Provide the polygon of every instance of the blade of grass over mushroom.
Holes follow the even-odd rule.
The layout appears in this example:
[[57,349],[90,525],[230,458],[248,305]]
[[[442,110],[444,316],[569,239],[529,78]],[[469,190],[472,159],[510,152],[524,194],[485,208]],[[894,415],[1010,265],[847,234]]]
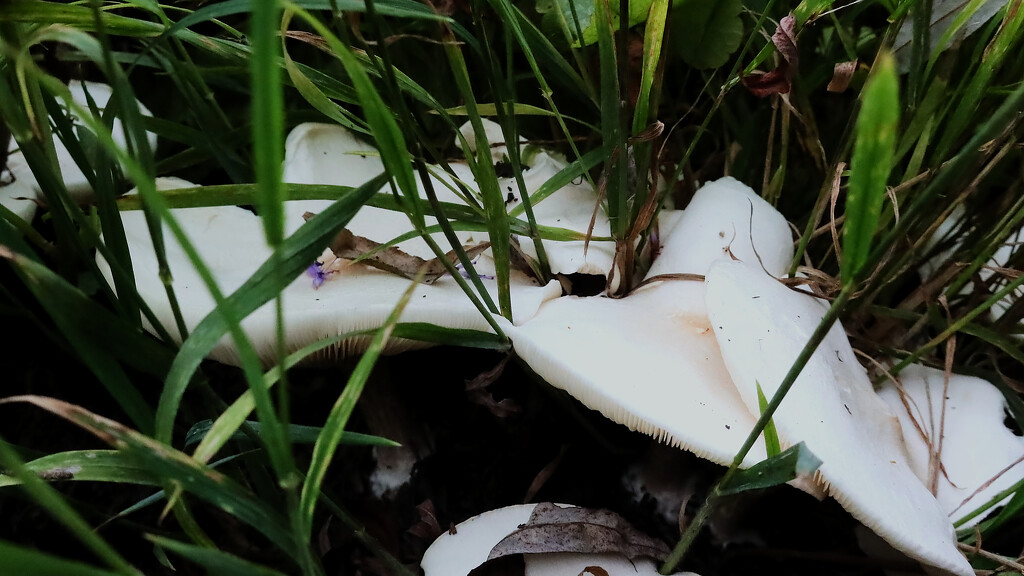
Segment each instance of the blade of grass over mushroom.
[[605,194],[608,204],[608,214],[611,225],[612,234],[617,240],[625,237],[629,229],[628,214],[627,165],[627,152],[621,117],[620,103],[621,99],[618,77],[618,67],[615,40],[613,36],[614,26],[608,0],[597,0],[594,5],[594,19],[597,29],[598,49],[600,57],[601,99],[601,129],[604,158],[610,163]]
[[[112,569],[114,574],[137,575],[136,571],[108,543],[95,533],[82,517],[70,506],[60,493],[50,486],[33,472],[27,469],[13,449],[4,439],[0,438],[0,462],[11,475],[21,481],[23,490],[39,505],[64,527],[99,559]],[[8,557],[5,553],[0,559],[0,564],[12,557]],[[16,550],[12,559],[17,559]]]
[[[39,396],[18,396],[4,399],[3,403],[19,402],[32,404],[83,428],[116,448],[155,476],[174,483],[199,498],[208,502],[261,532],[270,541],[293,558],[299,558],[303,546],[285,527],[288,522],[268,505],[244,489],[229,477],[160,442],[82,408],[56,399]],[[28,485],[25,475],[19,474],[20,479]]]
[[139,574],[133,570],[129,571],[115,571],[93,567],[76,561],[62,559],[54,555],[37,550],[22,547],[8,542],[0,541],[0,568],[6,573],[24,576],[50,576],[56,574],[67,576],[114,576],[118,574]]
[[[476,109],[476,104],[466,64],[459,46],[454,42],[454,38],[449,36],[449,41],[445,43],[445,50],[456,84],[468,110],[468,116],[473,128],[478,155],[474,162],[469,158],[479,185],[487,217],[489,237],[494,258],[496,276],[498,284],[498,303],[501,314],[505,317],[511,319],[512,315],[510,289],[510,232],[506,215],[505,199],[498,187],[497,178],[490,156],[490,145],[479,114]],[[467,148],[466,155],[472,155]]]
[[[245,283],[228,298],[243,317],[254,311],[274,297],[296,276],[308,267],[330,241],[351,219],[359,209],[387,180],[382,174],[354,190],[305,223],[300,229],[283,241],[276,251],[281,257],[268,259]],[[228,321],[218,308],[200,322],[183,344],[168,374],[156,415],[156,438],[169,440],[175,416],[186,388],[199,364],[229,328]],[[274,262],[281,262],[283,270],[274,271]]]
[[886,194],[886,186],[894,160],[897,126],[899,119],[899,89],[894,57],[884,52],[877,57],[873,72],[865,88],[863,102],[858,116],[843,230],[842,280],[844,287],[855,285],[868,259]]
[[813,474],[822,463],[807,447],[804,443],[800,442],[794,446],[746,469],[741,471],[731,478],[729,482],[716,489],[718,495],[731,495],[746,491],[766,488],[783,484],[801,476],[808,476]]
[[[769,420],[764,428],[764,437],[767,456],[771,458],[781,453],[781,444],[773,420]],[[758,401],[761,413],[766,410],[768,403],[759,382],[756,386],[757,390]]]
[[311,536],[316,503],[320,495],[321,487],[329,465],[333,457],[346,425],[374,366],[410,298],[417,282],[413,282],[404,293],[384,324],[376,333],[369,347],[360,360],[332,408],[314,448],[306,478],[302,485],[300,511],[302,533],[298,536],[304,540]]
[[218,550],[194,545],[164,537],[147,533],[146,538],[159,547],[167,549],[189,561],[206,569],[208,573],[229,576],[285,576],[282,572],[274,570],[260,564],[253,563],[228,553]]
[[266,0],[253,3],[250,35],[252,46],[252,53],[250,57],[250,74],[252,85],[252,133],[255,177],[258,185],[254,197],[259,214],[262,220],[267,241],[271,247],[275,247],[282,241],[284,232],[284,191],[281,185],[281,153],[279,144],[283,139],[283,100],[280,69],[276,64],[278,56],[278,44],[275,37],[278,28],[280,8],[276,0]]

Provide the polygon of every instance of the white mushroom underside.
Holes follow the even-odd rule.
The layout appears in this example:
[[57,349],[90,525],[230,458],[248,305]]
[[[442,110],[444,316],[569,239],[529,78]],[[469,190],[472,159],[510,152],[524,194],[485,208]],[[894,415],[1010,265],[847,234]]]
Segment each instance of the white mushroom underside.
[[[942,509],[909,468],[897,420],[874,392],[864,369],[858,362],[840,325],[835,325],[807,364],[774,417],[780,438],[787,446],[803,441],[823,463],[818,473],[828,485],[828,492],[852,515],[910,557],[953,573],[968,576],[974,572],[958,549],[952,526]],[[742,398],[751,411],[758,410],[757,383],[771,398],[828,308],[811,296],[792,291],[760,270],[741,263],[719,261],[708,272],[708,310],[725,362]]]

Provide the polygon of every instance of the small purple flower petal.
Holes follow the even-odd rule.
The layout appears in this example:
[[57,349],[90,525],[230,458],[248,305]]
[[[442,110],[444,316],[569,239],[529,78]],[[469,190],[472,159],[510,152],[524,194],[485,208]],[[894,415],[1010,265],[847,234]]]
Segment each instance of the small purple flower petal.
[[306,273],[313,278],[312,283],[314,289],[318,289],[324,282],[326,278],[326,275],[321,268],[322,264],[319,262],[315,262],[307,268]]

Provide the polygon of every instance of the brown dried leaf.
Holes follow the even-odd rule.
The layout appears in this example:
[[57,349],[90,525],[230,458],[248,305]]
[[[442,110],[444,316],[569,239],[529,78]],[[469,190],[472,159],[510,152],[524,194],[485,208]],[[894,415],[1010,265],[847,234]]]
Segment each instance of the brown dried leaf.
[[419,521],[407,530],[408,533],[426,542],[432,542],[438,538],[444,531],[440,526],[436,517],[433,502],[429,499],[417,505],[416,509],[419,515]]
[[791,13],[780,21],[775,32],[772,37],[772,41],[783,60],[773,71],[741,77],[742,84],[754,95],[761,98],[777,94],[786,94],[790,92],[792,85],[792,74],[799,65],[799,55],[795,35],[796,18]]
[[[422,282],[430,283],[447,273],[444,265],[439,258],[425,260],[394,247],[381,248],[382,244],[367,238],[355,235],[347,228],[341,230],[332,241],[330,248],[336,257],[357,261],[366,265],[410,279],[415,279],[421,268],[426,267]],[[463,247],[469,257],[474,258],[491,246],[488,241],[471,247],[467,246]],[[451,262],[457,262],[457,256],[454,250],[449,252],[444,256]],[[303,217],[307,220],[312,217],[312,213],[306,212]]]
[[836,63],[834,66],[834,71],[833,76],[826,88],[828,92],[841,93],[845,91],[848,87],[858,64],[858,59],[849,61]]
[[741,77],[741,83],[755,96],[761,98],[777,94],[786,94],[790,92],[791,86],[788,63],[784,62],[775,69],[766,73],[762,73]]
[[580,576],[584,574],[591,574],[595,576],[609,576],[608,572],[602,568],[598,566],[586,566]]
[[785,61],[793,67],[794,69],[798,67],[799,57],[795,35],[795,31],[796,19],[792,12],[780,21],[775,32],[772,37],[772,41],[778,51]]
[[497,544],[490,552],[488,560],[515,554],[532,554],[558,552],[587,553],[593,554],[610,553],[623,555],[631,560],[644,557],[660,561],[667,557],[669,550],[665,544],[638,531],[624,519],[611,511],[582,508],[561,508],[551,503],[541,503],[536,506],[529,521]]

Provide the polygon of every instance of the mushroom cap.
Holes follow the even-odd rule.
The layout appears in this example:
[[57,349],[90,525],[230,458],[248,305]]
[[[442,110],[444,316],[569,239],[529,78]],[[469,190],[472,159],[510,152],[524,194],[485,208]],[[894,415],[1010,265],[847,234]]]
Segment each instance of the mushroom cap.
[[[317,289],[307,275],[300,275],[282,291],[285,320],[285,334],[289,350],[344,333],[381,326],[412,281],[358,264],[345,267]],[[264,239],[260,219],[248,210],[231,206],[173,209],[173,214],[214,274],[222,293],[229,294],[241,286],[272,254]],[[400,322],[423,322],[445,327],[490,331],[490,327],[451,277],[443,276],[431,284],[416,284],[413,295],[400,318]],[[159,276],[158,264],[142,211],[122,212],[122,219],[133,262],[138,291],[170,333],[180,339],[174,324],[172,312]],[[214,300],[173,235],[165,229],[166,251],[186,326],[192,330],[214,307]],[[518,271],[512,271],[513,320],[520,323],[533,315],[542,302],[562,294],[555,280],[542,287]],[[268,364],[275,358],[276,315],[273,303],[268,303],[241,322],[261,359]],[[232,365],[240,362],[233,341],[226,335],[211,352],[210,357]],[[339,358],[366,348],[370,336],[343,341],[337,348],[323,354]],[[389,343],[388,353],[424,347],[428,344],[393,338]],[[192,186],[177,179],[158,179],[158,188],[165,190]],[[484,255],[477,262],[481,274],[493,273],[493,263]],[[495,281],[483,280],[494,299],[498,295]],[[99,266],[109,281],[112,275],[106,262],[99,258]]]
[[[857,360],[841,325],[836,323],[814,353],[773,418],[781,441],[787,446],[803,441],[822,462],[818,475],[827,485],[827,491],[853,516],[905,554],[924,563],[957,574],[968,576],[974,572],[956,546],[956,539],[950,520],[909,468],[898,420],[873,390],[867,374]],[[707,308],[728,370],[749,411],[758,412],[757,384],[767,397],[771,397],[828,309],[826,305],[810,295],[794,291],[749,264],[718,260],[707,273]]]
[[[486,139],[490,147],[490,156],[493,162],[497,162],[501,161],[507,157],[507,148],[505,145],[505,140],[501,126],[497,123],[482,117],[481,122],[484,129]],[[477,143],[475,137],[475,131],[471,122],[467,121],[459,128],[462,137],[466,140],[469,149],[474,155],[477,151]],[[456,147],[461,150],[463,149],[462,140],[456,138],[455,143]],[[526,139],[520,136],[519,143],[526,143]]]
[[37,210],[36,198],[38,192],[29,184],[19,178],[11,171],[12,181],[4,183],[0,180],[0,203],[22,219],[28,222],[32,221]]
[[[511,506],[490,511],[471,518],[457,525],[454,533],[448,532],[442,534],[426,551],[421,562],[425,576],[465,576],[488,559],[490,552],[499,542],[529,521],[536,504],[524,504]],[[643,557],[631,560],[616,554],[553,553],[525,554],[525,576],[573,576],[584,573],[587,567],[599,566],[610,576],[658,576],[657,567],[652,560]],[[697,576],[689,571],[674,576]],[[563,509],[571,506],[559,504]]]
[[[980,378],[956,374],[951,374],[947,389],[944,371],[920,365],[910,365],[898,375],[906,401],[896,385],[888,381],[882,385],[879,394],[899,417],[909,454],[911,467],[925,485],[929,483],[929,464],[932,448],[942,433],[941,460],[944,472],[938,475],[938,490],[935,498],[955,522],[1024,477],[1024,462],[1018,462],[1024,454],[1024,438],[1015,435],[1004,423],[1006,402],[1001,392],[992,384]],[[971,527],[985,518],[981,515],[965,523],[964,527]],[[943,419],[943,395],[944,389],[946,398]]]
[[[545,303],[533,319],[508,331],[518,355],[541,377],[612,420],[720,464],[730,464],[757,419],[734,388],[708,319],[703,282],[671,280],[646,285],[622,299],[565,297]],[[745,186],[729,178],[704,186],[680,217],[669,211],[666,217],[677,221],[662,240],[662,249],[646,277],[675,273],[704,273],[712,261],[731,258],[723,248],[732,242],[734,255],[738,252],[757,263],[757,254],[776,271],[787,266],[793,253],[786,220]],[[759,440],[743,464],[748,466],[766,458],[763,442]]]
[[762,264],[767,272],[775,276],[782,276],[789,266],[793,256],[792,235],[784,217],[750,188],[732,177],[725,177],[701,186],[668,233],[685,248],[662,253],[652,264],[648,276],[670,273],[704,274],[713,262],[729,255],[755,266]]
[[[58,161],[68,193],[75,201],[92,201],[92,189],[88,180],[58,136],[54,134],[53,141]],[[100,112],[104,110],[112,95],[112,89],[106,84],[73,80],[67,84],[73,101],[87,109],[89,105],[87,94],[92,98]],[[8,167],[16,179],[38,193],[40,189],[39,185],[21,151],[10,154],[8,158]],[[111,128],[111,135],[115,143],[122,148],[126,146],[126,142],[121,121],[114,117]],[[156,134],[146,133],[151,149],[156,147]],[[150,111],[139,102],[140,112],[146,116],[151,116]],[[75,121],[76,128],[82,130],[87,128]],[[73,121],[78,119],[72,114]],[[33,194],[34,198],[39,194]]]
[[[341,126],[307,123],[296,127],[287,138],[283,181],[294,183],[358,186],[383,172],[383,165],[375,149]],[[582,233],[587,232],[598,198],[592,187],[584,181],[579,184],[570,184],[533,206],[537,224],[568,229]],[[613,242],[592,242],[584,255],[584,241],[544,241],[552,273],[608,274],[615,251]],[[347,227],[354,233],[383,243],[409,231],[411,226],[405,214],[365,205]],[[434,191],[441,202],[465,203],[453,190],[456,178],[475,194],[479,191],[471,171],[464,163],[450,162],[455,177],[436,169],[431,177]],[[545,151],[535,153],[523,175],[526,188],[532,194],[567,164]],[[304,211],[318,212],[330,201],[289,202],[287,209],[290,226],[297,229]],[[433,254],[422,239],[416,238],[397,244],[403,251],[424,258],[433,258]],[[515,178],[498,178],[500,190],[512,196],[506,207],[510,210],[521,203]],[[455,232],[462,244],[487,241],[486,232]],[[598,214],[593,236],[607,236],[611,231],[602,208]],[[530,238],[520,238],[521,249],[533,258],[537,256]],[[447,246],[447,240],[440,233],[433,235],[440,245]],[[471,126],[467,123],[462,129],[473,143]],[[418,179],[421,197],[426,198],[422,183]],[[427,225],[433,225],[437,220],[427,217]]]

